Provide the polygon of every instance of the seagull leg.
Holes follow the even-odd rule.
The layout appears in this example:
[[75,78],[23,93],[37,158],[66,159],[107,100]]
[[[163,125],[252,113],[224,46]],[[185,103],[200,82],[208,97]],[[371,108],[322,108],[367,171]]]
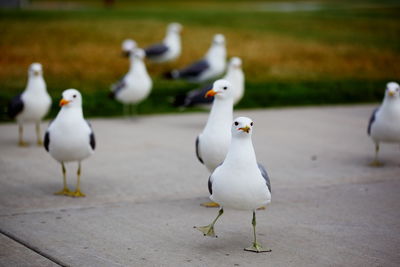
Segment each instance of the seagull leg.
[[380,147],[379,148],[379,143],[376,143],[375,146],[375,156],[374,160],[370,163],[369,162],[369,166],[375,167],[379,167],[383,166],[383,163],[378,160],[378,154]]
[[125,119],[129,118],[129,104],[123,104],[123,112]]
[[210,208],[215,208],[220,207],[218,203],[211,201],[209,202],[202,203],[199,205]]
[[62,165],[63,179],[63,185],[64,185],[62,190],[55,193],[53,194],[58,195],[64,195],[69,196],[71,192],[67,186],[66,177],[66,170],[63,162],[60,164]]
[[80,183],[81,167],[81,162],[78,163],[77,180],[77,184],[75,192],[73,192],[69,195],[71,196],[76,197],[85,197],[86,195],[80,191]]
[[245,251],[249,251],[258,253],[263,252],[269,252],[273,251],[270,249],[263,249],[263,247],[257,242],[256,233],[256,218],[255,211],[253,211],[253,216],[252,223],[253,227],[254,239],[252,246],[244,249]]
[[199,230],[200,231],[205,235],[203,236],[218,237],[215,234],[214,229],[214,225],[218,219],[223,213],[223,208],[221,208],[217,216],[212,223],[206,226],[202,226],[198,227],[195,226],[194,228]]
[[23,125],[21,124],[19,124],[19,141],[18,145],[21,147],[26,147],[28,146],[28,142],[27,144],[23,139]]
[[40,122],[37,122],[36,125],[36,130],[37,140],[37,144],[38,146],[42,146],[43,144],[41,136]]

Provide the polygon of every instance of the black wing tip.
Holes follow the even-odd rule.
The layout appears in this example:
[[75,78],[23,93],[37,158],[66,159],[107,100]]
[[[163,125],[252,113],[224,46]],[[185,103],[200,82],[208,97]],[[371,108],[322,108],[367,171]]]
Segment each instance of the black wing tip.
[[50,132],[46,131],[44,139],[44,146],[47,152],[49,152],[49,141],[50,143],[49,133]]
[[108,97],[111,99],[115,99],[116,95],[114,91],[110,91],[112,92],[109,92]]
[[169,72],[165,72],[163,75],[164,78],[169,80],[174,79],[173,74],[172,76],[172,71],[167,71]]

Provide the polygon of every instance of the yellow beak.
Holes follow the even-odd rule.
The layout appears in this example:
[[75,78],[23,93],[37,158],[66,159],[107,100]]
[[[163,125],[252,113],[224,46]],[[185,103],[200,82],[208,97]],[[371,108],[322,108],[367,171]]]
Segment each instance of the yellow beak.
[[205,94],[205,98],[209,97],[214,96],[218,93],[212,89],[206,92],[208,93]]
[[241,131],[248,133],[250,132],[250,127],[248,126],[246,126],[242,128],[239,128],[239,130],[243,130]]
[[69,101],[64,99],[60,99],[62,100],[59,102],[60,107],[61,107],[68,104],[69,103],[71,102]]
[[395,94],[395,92],[391,91],[388,92],[388,93],[390,97],[393,97]]

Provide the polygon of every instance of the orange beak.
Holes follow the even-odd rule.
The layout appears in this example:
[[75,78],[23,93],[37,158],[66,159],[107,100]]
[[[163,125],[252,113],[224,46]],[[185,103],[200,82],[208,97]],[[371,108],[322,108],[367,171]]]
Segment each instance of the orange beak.
[[59,104],[60,106],[61,107],[68,104],[69,102],[70,104],[70,101],[63,99],[62,98]]
[[214,96],[218,93],[212,89],[206,92],[208,93],[205,94],[205,98],[209,97]]
[[240,130],[241,130],[247,133],[251,132],[250,131],[250,127],[248,126],[245,127],[237,129]]

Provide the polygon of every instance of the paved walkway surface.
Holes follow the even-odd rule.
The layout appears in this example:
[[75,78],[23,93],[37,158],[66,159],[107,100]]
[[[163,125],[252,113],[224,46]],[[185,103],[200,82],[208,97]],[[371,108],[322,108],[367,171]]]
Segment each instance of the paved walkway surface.
[[[208,172],[195,158],[194,141],[207,119],[206,113],[178,115],[146,116],[134,120],[114,119],[92,119],[98,143],[96,153],[83,163],[82,190],[88,197],[77,199],[52,194],[62,188],[61,167],[43,148],[32,145],[27,148],[16,147],[17,127],[13,124],[1,124],[0,130],[0,266],[252,266],[400,266],[400,147],[396,145],[382,145],[381,158],[386,166],[374,169],[366,164],[373,159],[374,147],[366,132],[366,125],[373,106],[330,107],[237,111],[236,115],[250,116],[255,122],[253,138],[258,160],[267,166],[272,182],[272,203],[266,210],[258,212],[258,238],[263,245],[272,249],[271,253],[258,254],[242,251],[252,242],[251,212],[227,210],[216,225],[217,238],[205,238],[192,226],[208,224],[217,215],[217,210],[198,206],[208,198],[207,186]],[[69,185],[74,188],[76,165],[67,165]],[[33,143],[35,129],[31,126],[26,128],[27,138]]]

